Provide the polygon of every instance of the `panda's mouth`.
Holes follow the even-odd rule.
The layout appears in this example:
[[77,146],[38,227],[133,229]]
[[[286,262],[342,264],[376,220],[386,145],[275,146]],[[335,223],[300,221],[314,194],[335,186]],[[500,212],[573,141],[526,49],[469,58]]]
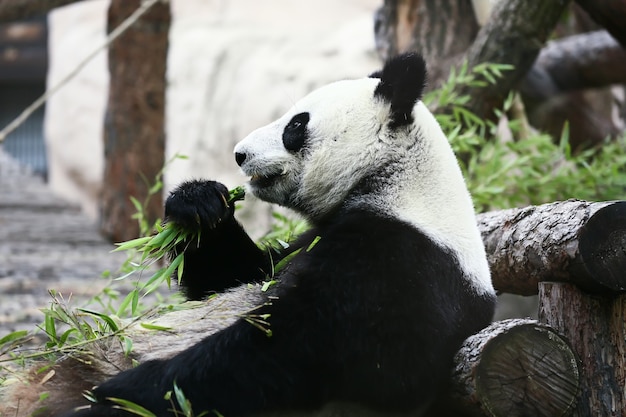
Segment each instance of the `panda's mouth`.
[[268,174],[258,174],[252,175],[249,182],[252,187],[256,188],[265,188],[274,185],[279,179],[285,175],[286,171],[285,170],[276,173]]

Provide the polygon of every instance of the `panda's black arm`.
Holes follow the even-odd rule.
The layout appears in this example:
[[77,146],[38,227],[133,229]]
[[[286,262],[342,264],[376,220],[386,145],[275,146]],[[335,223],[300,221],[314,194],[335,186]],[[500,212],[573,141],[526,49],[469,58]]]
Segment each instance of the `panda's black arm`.
[[261,281],[271,269],[270,256],[256,245],[233,216],[234,210],[233,204],[228,204],[229,190],[219,182],[204,180],[195,180],[183,183],[170,194],[165,203],[165,217],[167,222],[173,222],[197,237],[180,243],[168,256],[172,259],[183,251],[184,255],[183,273],[181,283],[183,292],[190,300],[198,300],[213,292],[218,292],[245,283]]

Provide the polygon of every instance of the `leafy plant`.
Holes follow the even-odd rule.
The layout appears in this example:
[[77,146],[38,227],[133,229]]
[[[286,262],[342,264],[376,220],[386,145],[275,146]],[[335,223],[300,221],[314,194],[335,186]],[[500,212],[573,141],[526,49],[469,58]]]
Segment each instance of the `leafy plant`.
[[[510,66],[482,64],[470,70],[464,65],[457,71],[452,71],[447,81],[438,89],[426,95],[424,101],[433,111],[459,159],[460,164],[478,212],[576,198],[586,200],[602,200],[623,199],[626,194],[626,135],[583,152],[573,153],[569,144],[567,125],[558,140],[540,132],[535,132],[519,140],[507,139],[498,134],[497,125],[477,118],[465,107],[471,97],[457,93],[463,85],[478,86],[496,82],[501,72],[508,70]],[[495,112],[498,117],[505,118],[515,98],[513,92],[505,102],[504,108]],[[519,120],[509,119],[506,126],[513,136],[521,129]]]

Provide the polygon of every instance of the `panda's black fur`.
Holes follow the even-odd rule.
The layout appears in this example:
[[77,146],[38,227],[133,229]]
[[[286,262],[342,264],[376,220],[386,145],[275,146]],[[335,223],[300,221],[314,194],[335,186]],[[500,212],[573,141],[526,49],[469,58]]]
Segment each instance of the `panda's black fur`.
[[[173,190],[166,203],[166,219],[190,230],[201,231],[199,241],[186,242],[178,249],[185,250],[183,290],[190,299],[200,299],[214,292],[265,279],[281,256],[300,250],[274,278],[279,282],[266,290],[255,314],[266,319],[271,336],[243,318],[172,358],[146,362],[101,384],[93,392],[99,403],[69,415],[80,416],[114,416],[127,415],[113,408],[107,397],[125,398],[142,406],[159,416],[172,416],[171,405],[163,396],[177,384],[197,413],[217,411],[226,417],[246,416],[285,411],[308,412],[333,404],[353,405],[383,415],[423,411],[431,404],[448,379],[452,358],[462,341],[488,324],[493,314],[494,296],[468,197],[460,195],[459,220],[468,235],[455,244],[453,215],[431,230],[428,219],[456,212],[453,207],[429,207],[431,197],[417,194],[432,193],[433,201],[448,202],[446,193],[466,192],[459,173],[441,183],[454,185],[448,189],[426,190],[430,182],[438,184],[438,170],[429,178],[431,148],[441,147],[447,159],[447,144],[430,145],[428,136],[435,122],[419,120],[427,109],[413,110],[422,94],[427,71],[419,55],[407,54],[392,60],[372,80],[329,87],[306,102],[300,103],[280,120],[252,134],[235,148],[237,162],[251,179],[249,190],[261,198],[299,210],[310,222],[312,227],[281,254],[260,250],[234,218],[225,185],[210,181],[190,181]],[[324,168],[324,158],[316,156],[345,137],[345,148],[328,153],[330,176],[345,157],[346,175],[337,177],[338,184],[314,181],[327,172],[305,173],[314,159],[317,169]],[[342,114],[331,114],[342,132],[320,119],[316,108],[325,109],[344,99],[349,103]],[[393,188],[418,176],[426,176],[425,185]],[[372,145],[355,143],[362,131]],[[354,94],[357,102],[353,104],[340,93]],[[429,211],[424,228],[418,213]],[[405,197],[402,191],[421,191]],[[363,162],[353,159],[363,152]]]

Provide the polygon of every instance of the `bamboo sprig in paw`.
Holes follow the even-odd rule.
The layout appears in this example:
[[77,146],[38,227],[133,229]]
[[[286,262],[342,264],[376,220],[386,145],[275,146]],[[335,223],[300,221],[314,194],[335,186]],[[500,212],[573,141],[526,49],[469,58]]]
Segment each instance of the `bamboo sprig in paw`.
[[[168,253],[174,253],[174,249],[182,242],[200,239],[200,236],[182,228],[176,224],[171,222],[163,225],[158,223],[155,225],[156,233],[150,236],[146,236],[115,244],[118,246],[114,251],[133,251],[141,254],[140,260],[134,264],[134,269],[123,277],[125,277],[139,270],[145,269],[147,261],[151,264],[159,261],[165,257]],[[182,277],[184,266],[184,251],[177,254],[168,265],[157,270],[142,287],[145,294],[149,293],[155,290],[163,281],[167,282],[168,288],[171,286],[171,278],[175,272],[179,283]],[[241,185],[229,191],[229,196],[227,204],[231,205],[238,201],[243,200],[245,196],[245,190]]]

